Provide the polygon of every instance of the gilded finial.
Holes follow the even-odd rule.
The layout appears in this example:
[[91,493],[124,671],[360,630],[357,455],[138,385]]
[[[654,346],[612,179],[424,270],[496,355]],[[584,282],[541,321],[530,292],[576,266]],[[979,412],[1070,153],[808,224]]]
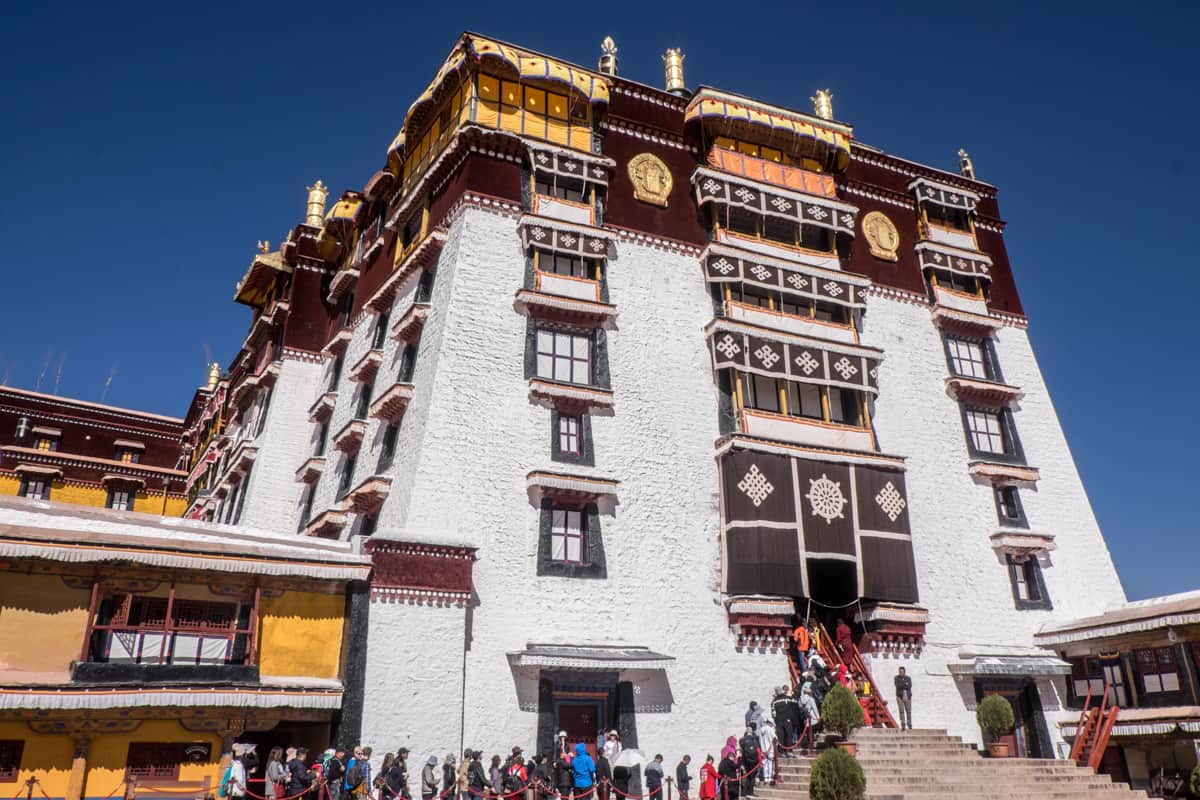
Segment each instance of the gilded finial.
[[958,150],[960,174],[965,177],[971,179],[975,179],[975,172],[973,163],[968,153],[965,149],[961,148]]
[[690,96],[684,80],[683,63],[685,56],[679,48],[668,48],[663,57],[665,72],[665,89],[670,93],[685,97]]
[[825,89],[817,90],[815,95],[811,99],[814,104],[814,114],[819,118],[826,120],[833,120],[832,91]]
[[259,240],[257,243],[257,249],[260,254],[266,254],[270,252],[270,244],[269,240]]
[[307,187],[308,193],[306,216],[306,224],[313,227],[319,227],[323,226],[328,189],[319,178],[313,186]]
[[618,71],[618,49],[612,37],[607,35],[601,43],[601,56],[599,60],[598,68],[601,73],[612,75],[617,75]]
[[207,382],[207,388],[210,392],[214,390],[219,382],[221,370],[218,362],[212,362],[209,366]]

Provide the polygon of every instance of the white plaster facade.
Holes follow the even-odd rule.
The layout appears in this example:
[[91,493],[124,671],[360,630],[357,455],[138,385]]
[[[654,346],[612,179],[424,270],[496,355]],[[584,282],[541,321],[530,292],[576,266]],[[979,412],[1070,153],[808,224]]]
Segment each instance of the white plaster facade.
[[[381,471],[393,479],[379,514],[377,536],[436,544],[464,544],[479,548],[473,575],[475,599],[470,609],[377,599],[371,602],[363,740],[374,745],[377,757],[404,744],[418,766],[428,754],[460,753],[464,746],[505,754],[514,742],[533,752],[536,745],[537,670],[512,667],[508,656],[530,643],[638,644],[676,659],[665,671],[624,670],[621,678],[636,683],[637,731],[642,750],[665,753],[670,764],[686,751],[701,762],[726,736],[740,732],[747,701],[769,702],[772,688],[788,681],[784,654],[779,652],[738,652],[720,592],[719,496],[713,442],[718,436],[718,394],[702,329],[713,317],[713,305],[695,256],[620,240],[613,245],[606,270],[609,299],[618,308],[616,326],[606,334],[615,408],[592,418],[596,466],[576,467],[551,461],[551,412],[529,400],[525,373],[526,317],[513,307],[513,294],[524,285],[525,259],[513,215],[467,206],[451,223],[440,258],[412,381],[415,392],[401,425],[394,461]],[[958,404],[945,393],[946,357],[927,305],[882,295],[871,296],[864,323],[862,343],[884,350],[874,422],[882,452],[905,457],[920,605],[930,610],[925,646],[919,658],[872,657],[874,677],[889,696],[893,675],[902,664],[913,678],[915,721],[978,742],[972,682],[956,680],[947,667],[965,654],[998,647],[1015,653],[1032,646],[1032,636],[1051,617],[1083,617],[1124,597],[1023,328],[1002,327],[995,344],[1006,381],[1025,390],[1015,423],[1030,465],[1041,469],[1037,490],[1021,492],[1032,530],[1054,535],[1058,550],[1043,564],[1054,611],[1015,611],[1005,562],[988,539],[998,529],[991,487],[977,483],[966,473],[969,459]],[[600,516],[609,576],[604,580],[536,576],[539,510],[526,488],[526,474],[535,469],[597,476],[619,481],[615,508]],[[291,498],[292,515],[277,515],[294,531],[305,497],[294,482],[294,470],[312,453],[317,427],[307,421],[306,408],[327,388],[330,364],[283,372],[266,434],[287,466],[256,472],[244,519],[276,527],[272,499]],[[349,369],[369,349],[376,318],[368,313],[354,323],[329,427],[331,436],[352,418],[358,390]],[[329,444],[311,515],[337,505],[340,472],[347,460]],[[371,418],[356,462],[351,487],[379,471],[382,423]],[[374,382],[374,397],[396,379],[402,349],[389,338]],[[1051,722],[1056,718],[1062,679],[1040,679],[1039,691]],[[416,293],[416,276],[397,294],[389,321],[399,320]],[[341,535],[351,537],[361,521],[351,520]]]

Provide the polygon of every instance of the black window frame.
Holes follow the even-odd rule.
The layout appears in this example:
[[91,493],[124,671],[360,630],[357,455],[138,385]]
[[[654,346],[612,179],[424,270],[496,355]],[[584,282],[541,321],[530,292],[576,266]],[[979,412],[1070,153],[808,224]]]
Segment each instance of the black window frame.
[[[991,337],[975,337],[956,334],[943,333],[942,338],[948,371],[952,376],[1003,383],[1004,378],[994,346],[994,342]],[[955,342],[979,346],[981,353],[981,359],[986,377],[982,378],[968,374],[957,369],[955,358],[951,342]]]
[[[551,411],[551,460],[558,462],[571,463],[586,466],[594,466],[595,461],[594,446],[591,423],[591,415],[585,412],[576,413],[563,411],[556,408]],[[579,450],[575,453],[564,451],[561,446],[560,429],[560,423],[566,417],[572,417],[578,420],[579,428],[578,432]]]
[[[135,510],[136,498],[136,490],[131,488],[111,488],[107,490],[106,503],[106,508],[124,511],[131,511]],[[128,495],[126,508],[116,509],[116,496],[118,493]]]
[[299,523],[297,531],[302,531],[306,528],[311,519],[317,488],[315,483],[308,486],[301,511]]
[[374,390],[375,381],[361,383],[356,400],[355,413],[353,419],[360,420],[364,420],[368,418],[371,401]]
[[[592,579],[607,579],[607,568],[598,508],[594,503],[583,505],[555,505],[551,500],[542,500],[540,516],[536,574],[542,577],[554,577]],[[583,538],[583,563],[574,563],[556,560],[551,557],[551,534],[553,523],[554,510],[581,512],[581,530]]]
[[[52,480],[47,477],[39,478],[22,477],[19,489],[20,496],[29,499],[41,501],[49,501],[51,498],[52,484]],[[29,487],[31,483],[40,485],[43,489],[43,493],[40,497],[30,498],[29,493]]]
[[25,741],[18,739],[0,740],[0,782],[11,783],[18,781],[22,761]]
[[[1019,558],[1007,553],[1005,562],[1009,577],[1014,605],[1017,610],[1053,610],[1053,605],[1046,586],[1043,572],[1039,558],[1035,554]],[[1020,582],[1030,589],[1030,597],[1021,598],[1019,588]],[[1024,580],[1018,582],[1018,571]]]
[[388,324],[390,320],[390,312],[384,311],[377,315],[375,325],[373,330],[371,350],[382,350],[386,341],[388,329]]
[[410,383],[412,382],[417,360],[418,350],[418,346],[416,342],[408,342],[400,353],[400,363],[397,376],[398,383]]
[[381,472],[391,466],[394,460],[400,427],[400,421],[387,424],[381,433],[379,458],[377,464],[377,472]]
[[[1014,485],[995,486],[993,490],[998,522],[1002,526],[1018,528],[1029,528],[1029,523],[1021,501],[1019,489]],[[1004,511],[1006,506],[1011,507],[1015,513],[1011,516]]]
[[[960,403],[961,420],[968,451],[972,459],[998,463],[1025,464],[1025,455],[1015,425],[1015,421],[1009,408],[991,408]],[[988,414],[997,416],[1005,449],[1003,452],[980,450],[976,445],[970,421],[970,413]]]
[[326,393],[337,391],[344,364],[344,359],[342,355],[337,355],[332,362],[326,385]]
[[353,479],[357,461],[357,454],[352,455],[346,454],[342,460],[339,472],[339,477],[336,498],[339,501],[343,499],[353,486]]

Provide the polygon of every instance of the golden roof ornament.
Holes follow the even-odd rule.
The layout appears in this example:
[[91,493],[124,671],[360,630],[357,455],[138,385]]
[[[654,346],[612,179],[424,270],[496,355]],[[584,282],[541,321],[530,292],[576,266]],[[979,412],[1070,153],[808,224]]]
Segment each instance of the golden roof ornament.
[[266,254],[270,252],[270,244],[269,240],[258,240],[257,245],[258,253],[262,254]]
[[834,119],[833,112],[832,99],[833,95],[831,91],[827,89],[817,90],[815,95],[810,98],[814,104],[814,113],[818,118],[831,121]]
[[684,80],[683,63],[685,56],[679,48],[669,48],[663,56],[665,75],[665,87],[666,91],[681,97],[686,97],[690,95],[688,91]]
[[960,174],[964,177],[975,180],[975,173],[973,163],[968,153],[965,149],[961,148],[958,150]]
[[219,363],[213,361],[209,366],[207,381],[207,388],[210,392],[214,390],[219,382],[221,370]]
[[306,216],[306,225],[320,228],[323,224],[328,193],[328,189],[319,178],[313,186],[307,187],[308,193]]
[[618,73],[618,49],[615,42],[611,36],[606,36],[601,44],[601,56],[599,60],[598,69],[601,73],[616,76]]

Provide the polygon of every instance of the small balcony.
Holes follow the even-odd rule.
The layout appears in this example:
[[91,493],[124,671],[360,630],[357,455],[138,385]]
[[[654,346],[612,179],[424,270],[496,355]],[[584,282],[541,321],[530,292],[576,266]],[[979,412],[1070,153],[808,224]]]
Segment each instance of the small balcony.
[[591,302],[601,302],[601,293],[599,281],[538,270],[534,275],[534,291],[539,293],[564,297]]
[[374,379],[383,360],[383,351],[379,349],[370,349],[356,362],[350,367],[350,378],[354,381],[360,383],[368,383]]
[[933,223],[926,223],[922,221],[920,225],[922,238],[943,245],[967,250],[978,251],[978,245],[974,233],[970,231],[965,231]]
[[975,315],[988,316],[988,308],[986,299],[979,295],[962,292],[936,285],[932,287],[935,301],[938,306]]
[[373,476],[368,478],[347,493],[341,501],[341,510],[348,513],[363,514],[371,514],[378,510],[387,496],[393,479],[387,476]]
[[296,472],[295,475],[297,482],[311,485],[317,482],[323,473],[326,463],[326,458],[322,456],[313,456],[306,460]]
[[949,376],[945,381],[947,392],[952,398],[970,405],[991,408],[1015,407],[1023,396],[1023,391],[1018,387],[998,382],[962,376]]
[[617,316],[616,306],[608,303],[573,299],[529,290],[519,290],[516,295],[514,304],[518,310],[539,318],[568,323],[605,326],[611,324]]
[[404,382],[397,382],[383,391],[371,405],[368,412],[371,418],[379,419],[387,423],[394,423],[401,419],[413,397],[414,387],[412,383]]
[[532,212],[538,215],[573,223],[591,226],[595,224],[594,208],[589,204],[535,193],[532,204]]
[[304,529],[305,534],[311,536],[319,538],[334,539],[338,538],[348,522],[348,514],[337,507],[326,511],[314,518]]
[[741,414],[743,432],[750,436],[804,445],[843,450],[870,452],[875,450],[874,436],[869,428],[750,409],[744,409]]
[[349,455],[355,455],[359,451],[367,429],[367,421],[363,419],[352,419],[333,435],[333,444],[336,449]]
[[401,343],[415,342],[419,337],[428,318],[431,305],[427,302],[414,302],[406,311],[391,327],[389,334],[391,338]]
[[794,315],[736,301],[726,301],[724,305],[724,316],[728,319],[774,330],[851,344],[858,344],[857,332],[852,325],[821,320],[814,317]]
[[358,279],[360,275],[360,271],[356,266],[351,267],[344,267],[335,274],[331,281],[328,293],[327,300],[332,304],[336,304],[340,299]]
[[998,486],[1013,486],[1033,489],[1040,478],[1040,472],[1038,468],[1020,464],[980,459],[974,459],[968,465],[968,474],[978,481]]
[[611,410],[615,404],[612,390],[562,383],[540,378],[532,378],[529,382],[529,396],[531,400],[547,407],[556,408],[561,411],[576,412]]
[[337,391],[329,391],[320,396],[309,409],[309,418],[311,422],[318,424],[323,424],[329,420],[332,415],[338,396]]
[[336,357],[342,355],[346,350],[352,338],[352,331],[347,328],[341,328],[322,349],[323,355]]

